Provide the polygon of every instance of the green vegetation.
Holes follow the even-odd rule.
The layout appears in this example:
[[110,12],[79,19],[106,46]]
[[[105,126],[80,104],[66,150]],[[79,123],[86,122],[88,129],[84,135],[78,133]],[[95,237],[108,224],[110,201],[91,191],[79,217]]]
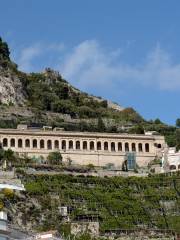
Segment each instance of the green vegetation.
[[62,157],[61,153],[57,151],[58,152],[53,152],[49,153],[48,157],[47,160],[48,158],[48,163],[54,165],[58,165],[62,164]]
[[[61,127],[68,131],[77,131],[110,132],[124,132],[138,134],[142,134],[146,131],[157,131],[159,134],[164,135],[169,146],[176,146],[178,150],[180,146],[179,130],[180,124],[180,119],[176,119],[176,126],[169,126],[163,123],[160,119],[156,119],[153,121],[146,121],[132,108],[126,108],[122,111],[118,111],[109,107],[107,101],[100,98],[96,98],[80,91],[72,86],[58,73],[48,69],[43,73],[35,73],[27,74],[18,70],[17,66],[10,59],[10,52],[7,43],[0,38],[0,65],[5,73],[11,72],[11,74],[17,77],[21,81],[26,102],[25,108],[32,111],[35,116],[25,117],[18,114],[8,118],[0,117],[0,128],[14,128],[21,122],[30,124],[34,123],[42,125],[50,125],[54,127]],[[0,107],[6,111],[13,104],[5,105],[0,103]],[[73,120],[71,121],[62,118],[62,114],[68,115]]]
[[10,53],[7,43],[2,41],[1,36],[0,39],[0,59],[1,61],[4,60],[10,61],[10,56],[9,58]]
[[[45,209],[51,209],[44,219],[39,225],[43,230],[56,229],[63,229],[66,224],[64,225],[63,221],[57,221],[54,219],[63,219],[59,215],[58,206],[67,206],[71,221],[76,221],[84,216],[87,218],[94,216],[99,220],[101,233],[102,232],[115,229],[136,229],[140,228],[173,230],[177,232],[180,230],[180,218],[179,214],[180,208],[180,179],[178,174],[172,176],[158,175],[146,178],[129,177],[129,178],[118,177],[106,178],[92,177],[60,175],[50,176],[45,175],[37,176],[23,175],[29,197],[35,199],[40,203],[42,212]],[[31,214],[36,210],[34,209]]]

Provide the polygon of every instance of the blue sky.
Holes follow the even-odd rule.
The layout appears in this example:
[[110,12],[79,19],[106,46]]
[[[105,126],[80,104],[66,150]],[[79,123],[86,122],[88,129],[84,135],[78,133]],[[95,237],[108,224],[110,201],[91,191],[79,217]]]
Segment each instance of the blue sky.
[[159,118],[163,121],[170,124],[174,124],[176,119],[180,117],[179,105],[180,97],[180,0],[174,0],[64,0],[0,0],[0,36],[9,43],[12,59],[18,63],[20,69],[28,72],[37,71],[42,71],[47,66],[59,71],[69,81],[75,86],[82,90],[92,94],[106,98],[114,101],[125,107],[129,106],[134,108],[147,119],[152,119]]

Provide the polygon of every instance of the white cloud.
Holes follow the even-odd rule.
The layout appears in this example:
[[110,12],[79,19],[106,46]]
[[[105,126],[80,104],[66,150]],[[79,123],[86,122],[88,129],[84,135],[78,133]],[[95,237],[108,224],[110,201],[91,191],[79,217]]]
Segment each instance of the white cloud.
[[147,55],[146,60],[141,64],[131,65],[123,63],[123,58],[121,54],[122,51],[119,49],[112,51],[105,51],[97,42],[93,40],[94,41],[85,41],[81,43],[72,50],[66,57],[63,63],[59,67],[65,78],[69,79],[75,84],[84,88],[93,87],[109,88],[112,87],[116,88],[122,86],[119,84],[124,83],[128,84],[135,83],[141,85],[148,86],[165,90],[180,90],[180,64],[173,64],[170,55],[164,51],[158,46],[150,53]]
[[21,70],[26,71],[30,71],[32,68],[32,62],[34,58],[38,56],[42,53],[42,49],[40,45],[39,44],[35,44],[37,45],[30,46],[26,48],[22,49],[18,60],[18,64]]
[[145,86],[163,90],[180,90],[180,63],[174,64],[169,53],[165,51],[158,45],[146,56],[144,62],[142,63],[132,65],[125,62],[123,58],[123,49],[107,50],[100,45],[96,40],[87,40],[68,50],[63,43],[45,45],[43,44],[35,44],[22,50],[17,61],[21,70],[28,71],[33,71],[33,61],[40,56],[47,57],[51,54],[53,57],[53,54],[59,52],[63,58],[60,63],[58,57],[54,65],[55,69],[59,70],[62,75],[74,85],[82,89],[87,90],[90,88],[112,89],[116,90],[121,88],[122,83],[127,85],[132,83],[141,86]]
[[[61,52],[65,49],[65,45],[62,43],[55,43],[49,44],[37,43],[30,46],[24,48],[20,50],[19,54],[16,54],[16,59],[20,69],[24,71],[29,72],[34,71],[34,64],[33,66],[34,60],[38,57],[43,56],[47,57],[47,53],[49,57],[50,52],[51,53],[53,54],[55,52]],[[47,67],[46,65],[45,67]]]

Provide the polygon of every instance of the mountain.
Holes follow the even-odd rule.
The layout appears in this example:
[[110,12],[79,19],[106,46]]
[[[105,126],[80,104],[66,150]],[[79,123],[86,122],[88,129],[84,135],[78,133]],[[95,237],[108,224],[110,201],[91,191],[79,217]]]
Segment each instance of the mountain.
[[117,132],[123,132],[141,134],[145,131],[156,131],[165,136],[169,146],[177,146],[180,150],[180,130],[173,126],[169,126],[161,122],[159,119],[147,121],[132,108],[124,108],[117,104],[101,98],[90,95],[79,90],[74,87],[60,75],[61,74],[47,67],[44,72],[38,73],[32,73],[28,74],[18,70],[18,66],[11,61],[9,48],[6,42],[4,42],[0,37],[0,128],[16,128],[17,124],[22,123],[38,126],[49,125],[53,127],[60,127],[70,131]]
[[[7,43],[0,38],[0,104],[1,102],[0,126],[12,127],[21,122],[53,125],[63,127],[67,130],[88,130],[99,131],[105,128],[109,131],[120,131],[119,126],[138,124],[145,121],[133,108],[124,108],[113,102],[82,92],[74,87],[68,82],[57,72],[47,67],[44,72],[38,73],[31,73],[29,74],[19,71],[17,65],[10,60],[10,52]],[[102,129],[99,130],[98,123],[102,125]],[[84,127],[80,128],[80,124],[82,127],[84,123]]]

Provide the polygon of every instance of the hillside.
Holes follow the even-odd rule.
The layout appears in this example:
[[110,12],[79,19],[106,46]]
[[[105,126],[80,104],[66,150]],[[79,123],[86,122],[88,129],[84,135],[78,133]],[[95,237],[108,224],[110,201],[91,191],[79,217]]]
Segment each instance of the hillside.
[[70,131],[118,132],[137,133],[144,133],[144,131],[156,131],[165,136],[169,146],[180,146],[180,131],[175,127],[164,124],[159,119],[147,121],[132,108],[124,108],[107,100],[87,94],[75,88],[68,82],[57,72],[47,68],[41,73],[33,73],[29,74],[19,71],[17,65],[10,60],[10,52],[7,43],[0,38],[0,122],[0,128],[16,128],[17,124],[24,123],[31,125],[36,125],[40,126],[45,125],[60,127]]
[[[131,108],[125,109],[117,104],[111,102],[100,98],[89,95],[78,90],[65,80],[62,77],[59,73],[47,68],[44,72],[27,74],[19,71],[16,64],[11,61],[10,56],[10,52],[7,44],[0,39],[0,99],[2,111],[4,111],[11,114],[11,109],[13,109],[12,114],[15,115],[14,111],[17,107],[19,114],[17,121],[27,121],[34,116],[33,121],[37,122],[36,118],[38,118],[38,122],[48,124],[48,116],[56,126],[59,122],[65,120],[73,121],[75,119],[97,119],[99,118],[110,119],[114,122],[120,122],[137,123],[143,121],[143,118]],[[26,115],[23,107],[29,110],[29,114]],[[52,113],[56,113],[55,117],[52,117]]]
[[[180,206],[179,197],[180,181],[178,173],[173,176],[154,176],[145,178],[131,177],[127,178],[119,177],[106,178],[94,177],[75,176],[59,174],[53,176],[49,175],[28,175],[19,171],[21,178],[25,184],[27,192],[20,194],[10,195],[7,199],[3,200],[9,214],[11,220],[10,222],[15,227],[30,231],[45,231],[54,229],[66,234],[70,234],[70,226],[71,222],[77,222],[81,223],[82,219],[90,221],[99,221],[100,225],[100,233],[102,234],[114,231],[118,234],[118,230],[123,229],[130,231],[134,230],[137,232],[143,229],[147,231],[145,235],[149,235],[148,231],[164,230],[176,232],[180,232],[180,215],[179,217]],[[62,206],[68,207],[69,220],[63,218],[58,209]]]

